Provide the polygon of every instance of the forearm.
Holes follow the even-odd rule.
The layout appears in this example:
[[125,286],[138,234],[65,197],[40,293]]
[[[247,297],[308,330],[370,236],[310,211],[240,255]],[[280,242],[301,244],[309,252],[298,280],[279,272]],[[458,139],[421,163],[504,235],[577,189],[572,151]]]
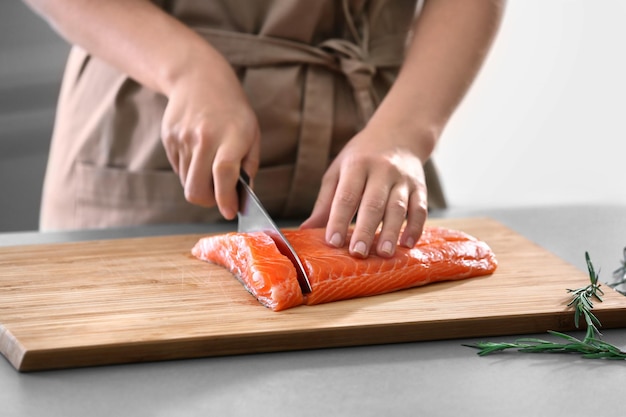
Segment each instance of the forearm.
[[370,122],[368,126],[385,127],[394,126],[395,130],[418,133],[422,140],[418,149],[419,156],[423,161],[429,157],[442,130],[470,86],[482,64],[497,32],[502,16],[504,5],[504,0],[426,0],[423,10],[414,23],[413,34],[407,50],[407,56],[396,81]]
[[228,65],[218,52],[194,32],[147,0],[23,0],[52,25],[68,42],[75,44],[120,70],[147,87],[167,95],[180,77],[202,66],[217,69],[221,68],[228,69]]

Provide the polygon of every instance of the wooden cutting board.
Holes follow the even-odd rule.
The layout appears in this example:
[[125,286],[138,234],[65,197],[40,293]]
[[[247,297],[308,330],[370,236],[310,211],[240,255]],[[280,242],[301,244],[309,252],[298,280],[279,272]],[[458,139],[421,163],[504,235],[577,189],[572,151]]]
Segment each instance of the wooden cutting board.
[[[201,235],[184,235],[0,248],[0,350],[16,369],[22,371],[274,351],[541,332],[548,330],[566,331],[574,329],[573,314],[567,306],[570,298],[565,289],[588,285],[587,274],[570,265],[501,224],[490,219],[441,219],[428,222],[465,231],[487,242],[495,252],[499,262],[498,271],[491,276],[444,283],[383,295],[314,306],[303,306],[277,313],[263,307],[224,269],[192,258],[189,251]],[[604,303],[596,303],[595,310],[604,328],[626,326],[626,298],[605,286]]]

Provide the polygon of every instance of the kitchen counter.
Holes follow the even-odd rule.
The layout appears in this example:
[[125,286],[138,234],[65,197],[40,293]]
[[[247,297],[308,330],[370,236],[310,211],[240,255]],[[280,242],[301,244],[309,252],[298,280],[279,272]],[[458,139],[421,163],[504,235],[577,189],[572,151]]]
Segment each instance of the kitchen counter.
[[[478,339],[454,340],[236,356],[26,373],[18,373],[6,360],[0,360],[0,400],[3,416],[101,416],[286,415],[399,415],[450,416],[518,415],[534,413],[538,415],[623,415],[620,389],[626,382],[625,363],[582,359],[574,355],[539,355],[508,352],[480,358],[473,349],[461,346]],[[626,240],[626,206],[578,206],[472,210],[448,210],[432,213],[430,217],[490,217],[496,219],[581,269],[586,270],[584,252],[588,250],[602,281],[611,280],[611,272],[619,266]],[[29,232],[0,234],[0,247],[42,243],[231,230],[232,224],[214,225],[163,225],[114,230],[45,233]],[[603,330],[605,340],[622,348],[626,347],[626,329]],[[517,337],[489,337],[494,341],[510,341]]]

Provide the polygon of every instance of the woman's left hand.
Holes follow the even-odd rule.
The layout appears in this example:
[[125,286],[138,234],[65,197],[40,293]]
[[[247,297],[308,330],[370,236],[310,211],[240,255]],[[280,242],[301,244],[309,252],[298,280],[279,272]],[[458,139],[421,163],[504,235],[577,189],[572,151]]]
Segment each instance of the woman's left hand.
[[356,224],[349,243],[349,250],[352,255],[364,258],[368,256],[381,222],[382,226],[375,250],[377,256],[392,257],[398,244],[411,248],[421,235],[427,215],[427,194],[423,164],[419,157],[416,147],[419,141],[405,134],[382,133],[366,128],[354,137],[344,148],[325,173],[319,195],[311,215],[300,227],[326,227],[326,240],[331,246],[339,247],[344,246],[349,226],[358,210]]

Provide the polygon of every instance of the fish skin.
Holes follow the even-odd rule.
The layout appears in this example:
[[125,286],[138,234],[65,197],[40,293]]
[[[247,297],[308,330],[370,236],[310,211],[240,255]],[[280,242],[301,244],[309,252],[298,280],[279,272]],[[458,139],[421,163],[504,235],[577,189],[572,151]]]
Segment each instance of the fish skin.
[[300,257],[309,277],[312,292],[305,297],[301,293],[294,267],[286,257],[279,253],[271,238],[261,233],[233,233],[204,237],[192,248],[192,254],[200,259],[220,265],[230,270],[261,303],[275,311],[280,311],[303,304],[312,305],[347,299],[381,294],[424,285],[435,282],[464,279],[493,273],[497,267],[496,257],[487,244],[461,231],[433,226],[425,228],[421,237],[413,248],[398,247],[392,258],[379,257],[372,251],[367,259],[362,259],[351,256],[346,248],[334,248],[326,244],[324,229],[283,230],[283,233]]

